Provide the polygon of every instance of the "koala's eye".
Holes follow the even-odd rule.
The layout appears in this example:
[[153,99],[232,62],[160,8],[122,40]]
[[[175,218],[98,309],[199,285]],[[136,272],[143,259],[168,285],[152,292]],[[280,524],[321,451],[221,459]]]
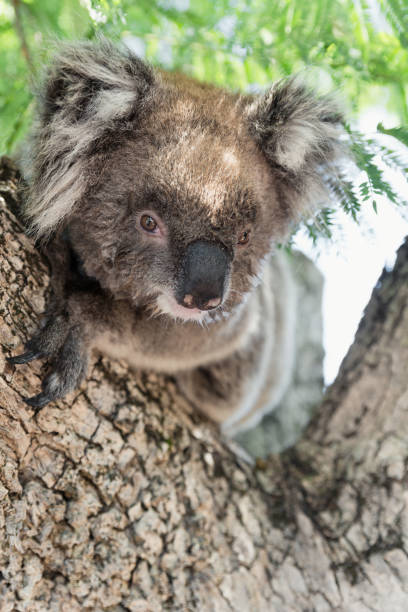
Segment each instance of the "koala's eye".
[[248,230],[244,231],[239,235],[237,243],[240,245],[244,245],[248,244],[250,236],[250,232],[251,231]]
[[158,225],[154,218],[147,214],[145,214],[141,216],[140,220],[140,224],[142,228],[146,231],[150,233],[155,233],[158,229]]

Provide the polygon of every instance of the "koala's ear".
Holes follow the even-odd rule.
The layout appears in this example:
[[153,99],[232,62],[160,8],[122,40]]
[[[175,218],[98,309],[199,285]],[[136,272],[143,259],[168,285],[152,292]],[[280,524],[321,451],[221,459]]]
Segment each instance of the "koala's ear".
[[25,207],[25,215],[32,233],[37,237],[46,237],[70,214],[90,183],[89,170],[91,157],[97,154],[102,155],[116,145],[138,120],[156,80],[151,68],[126,48],[119,48],[102,38],[95,42],[64,44],[55,56],[45,75],[37,96],[38,103],[36,123],[22,164],[29,183],[28,197]]
[[339,128],[343,117],[330,97],[318,97],[305,86],[299,82],[297,78],[293,78],[286,81],[277,83],[266,93],[254,100],[247,110],[247,116],[249,123],[250,131],[271,164],[276,165],[292,174],[297,173],[306,165],[323,163],[330,161],[340,153]]
[[40,94],[41,103],[41,114],[44,119],[50,119],[58,112],[69,121],[99,120],[103,122],[116,120],[136,113],[142,102],[144,97],[155,81],[152,69],[125,47],[118,48],[102,36],[97,42],[84,42],[64,45],[56,54],[45,78],[45,86]]

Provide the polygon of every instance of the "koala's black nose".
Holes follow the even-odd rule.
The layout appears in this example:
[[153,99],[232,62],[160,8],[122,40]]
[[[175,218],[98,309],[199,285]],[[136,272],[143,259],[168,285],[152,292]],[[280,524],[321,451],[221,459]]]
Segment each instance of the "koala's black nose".
[[231,258],[226,248],[221,243],[198,240],[188,245],[181,262],[180,279],[177,295],[178,302],[188,308],[197,308],[201,310],[210,310],[216,308],[222,301],[228,278]]

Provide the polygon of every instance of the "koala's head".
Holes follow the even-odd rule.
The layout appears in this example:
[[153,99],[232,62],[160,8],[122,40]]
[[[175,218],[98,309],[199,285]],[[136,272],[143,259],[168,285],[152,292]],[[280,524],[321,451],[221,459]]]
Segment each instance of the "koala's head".
[[128,51],[120,51],[105,41],[95,44],[81,44],[65,48],[49,72],[41,99],[38,124],[34,134],[27,211],[34,231],[42,237],[67,226],[74,248],[82,259],[86,272],[118,298],[125,298],[179,319],[211,320],[230,312],[244,301],[261,274],[262,265],[277,241],[282,241],[295,221],[325,196],[324,177],[343,150],[338,136],[341,117],[329,99],[316,97],[294,80],[279,84],[260,97],[234,95],[178,75],[156,72]]

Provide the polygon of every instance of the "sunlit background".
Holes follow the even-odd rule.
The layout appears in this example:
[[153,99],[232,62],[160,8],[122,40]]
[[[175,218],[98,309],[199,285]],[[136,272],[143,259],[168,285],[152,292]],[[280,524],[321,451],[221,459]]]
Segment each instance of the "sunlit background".
[[324,305],[326,363],[325,368],[326,384],[334,379],[340,362],[352,340],[361,315],[384,265],[392,267],[396,249],[408,232],[405,202],[408,198],[406,178],[408,134],[408,13],[406,0],[202,0],[59,0],[0,0],[0,154],[11,154],[17,150],[29,126],[32,113],[32,91],[51,48],[61,39],[91,38],[100,33],[125,43],[141,56],[168,69],[181,69],[197,78],[238,90],[257,93],[279,78],[301,71],[309,83],[324,92],[335,91],[350,120],[352,145],[359,171],[355,172],[353,188],[339,196],[338,205],[331,203],[320,217],[306,224],[295,236],[294,245],[315,260],[326,279]]
[[368,302],[373,289],[384,267],[393,268],[397,249],[408,234],[408,223],[385,198],[381,198],[378,207],[378,215],[369,210],[362,215],[364,227],[358,226],[347,218],[342,219],[341,237],[317,250],[302,230],[296,235],[295,246],[315,261],[325,280],[323,300],[324,345],[325,351],[324,374],[326,384],[330,384],[336,376],[341,362],[352,342],[364,309]]

